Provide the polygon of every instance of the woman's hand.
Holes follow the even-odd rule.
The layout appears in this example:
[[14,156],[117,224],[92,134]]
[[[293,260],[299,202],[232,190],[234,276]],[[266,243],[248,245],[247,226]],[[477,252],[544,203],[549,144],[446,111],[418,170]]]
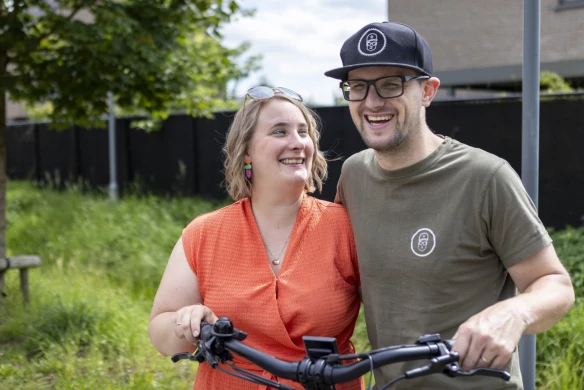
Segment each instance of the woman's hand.
[[174,316],[172,317],[174,322],[176,336],[181,339],[185,339],[195,345],[200,332],[200,326],[201,320],[211,324],[215,323],[219,318],[207,307],[201,304],[194,304],[196,305],[186,306],[176,311]]

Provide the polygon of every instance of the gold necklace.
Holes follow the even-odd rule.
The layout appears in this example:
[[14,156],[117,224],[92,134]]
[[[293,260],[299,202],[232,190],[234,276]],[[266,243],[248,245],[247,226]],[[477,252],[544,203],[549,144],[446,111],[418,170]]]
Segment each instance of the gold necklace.
[[278,257],[275,257],[267,245],[260,231],[260,235],[262,239],[262,241],[269,255],[269,259],[272,258],[271,263],[271,264],[275,265],[279,265],[281,263],[280,258],[282,255],[286,247],[291,236],[291,235],[293,228],[292,228],[285,243],[279,253]]
[[293,225],[287,238],[286,241],[281,249],[279,254],[278,257],[275,257],[267,245],[258,224],[256,216],[252,206],[252,208],[251,209],[261,238],[265,248],[268,253],[268,260],[270,260],[271,264],[274,265],[278,265],[281,263],[280,259],[285,249],[286,248],[294,228],[294,225]]

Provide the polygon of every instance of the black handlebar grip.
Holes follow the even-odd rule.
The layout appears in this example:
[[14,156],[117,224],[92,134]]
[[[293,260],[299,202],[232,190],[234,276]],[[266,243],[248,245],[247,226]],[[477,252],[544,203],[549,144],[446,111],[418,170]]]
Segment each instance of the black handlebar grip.
[[212,335],[211,332],[214,326],[208,323],[203,321],[200,324],[200,340],[204,342],[208,341]]

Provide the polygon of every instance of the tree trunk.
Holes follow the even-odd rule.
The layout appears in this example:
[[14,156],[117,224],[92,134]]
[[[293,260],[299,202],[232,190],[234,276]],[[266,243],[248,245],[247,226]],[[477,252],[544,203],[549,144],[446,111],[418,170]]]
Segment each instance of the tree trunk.
[[[6,164],[7,160],[6,155],[6,91],[0,91],[0,259],[6,259],[6,241],[5,237],[6,229],[6,220],[5,216],[6,206],[6,195],[7,191],[6,184],[7,183],[6,176],[7,169]],[[4,273],[0,273],[0,294],[4,293]]]

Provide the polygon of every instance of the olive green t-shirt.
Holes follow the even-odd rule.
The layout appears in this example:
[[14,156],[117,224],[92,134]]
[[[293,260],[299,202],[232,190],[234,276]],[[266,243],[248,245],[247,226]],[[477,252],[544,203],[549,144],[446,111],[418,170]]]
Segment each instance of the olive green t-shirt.
[[[378,164],[373,150],[369,149],[353,155],[343,164],[339,187],[339,195],[349,214],[356,241],[368,335],[373,348],[414,343],[420,335],[438,333],[445,339],[452,338],[459,325],[475,314],[497,302],[515,296],[515,285],[506,270],[552,243],[538,216],[536,209],[515,171],[501,158],[446,137],[443,143],[429,156],[416,164],[394,171],[383,170]],[[506,368],[513,374],[510,382],[483,376],[449,378],[439,374],[398,382],[392,389],[522,389],[518,358],[516,352]],[[412,368],[426,365],[427,360],[387,366],[375,372],[376,383],[385,383]]]

